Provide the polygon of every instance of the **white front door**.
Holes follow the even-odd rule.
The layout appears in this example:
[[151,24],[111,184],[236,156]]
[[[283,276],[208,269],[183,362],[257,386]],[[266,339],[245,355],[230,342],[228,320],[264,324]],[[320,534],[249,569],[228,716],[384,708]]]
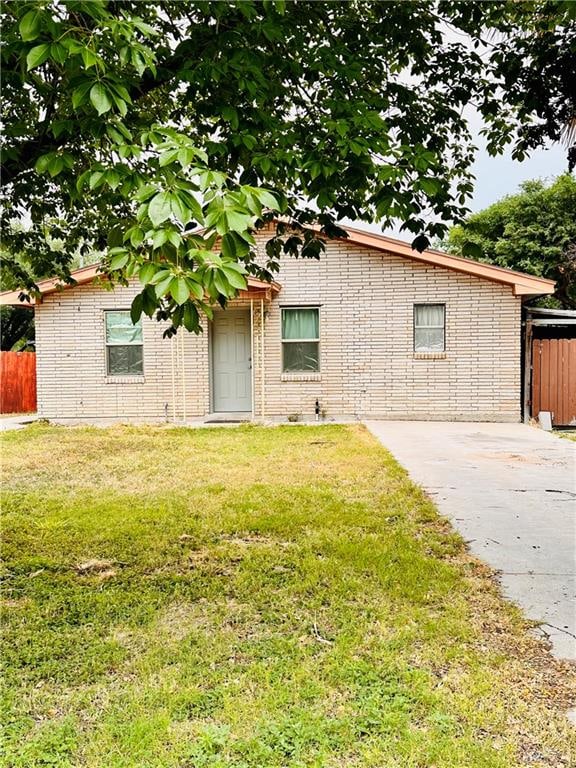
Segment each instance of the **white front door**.
[[212,331],[213,412],[248,412],[252,409],[251,386],[251,359],[250,314],[244,310],[226,310],[215,312]]

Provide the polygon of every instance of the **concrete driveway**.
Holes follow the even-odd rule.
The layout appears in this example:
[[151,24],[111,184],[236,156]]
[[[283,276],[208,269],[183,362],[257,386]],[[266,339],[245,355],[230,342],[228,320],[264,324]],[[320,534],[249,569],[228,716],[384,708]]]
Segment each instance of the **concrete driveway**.
[[551,639],[553,653],[559,657],[576,659],[576,443],[523,424],[368,421],[367,426],[430,495],[443,515],[447,516],[468,543],[473,553],[500,572],[504,594],[521,607],[528,618],[542,622],[539,631]]
[[2,415],[0,418],[0,432],[21,429],[26,425],[37,420],[38,416],[34,413],[30,413],[26,414],[20,414]]

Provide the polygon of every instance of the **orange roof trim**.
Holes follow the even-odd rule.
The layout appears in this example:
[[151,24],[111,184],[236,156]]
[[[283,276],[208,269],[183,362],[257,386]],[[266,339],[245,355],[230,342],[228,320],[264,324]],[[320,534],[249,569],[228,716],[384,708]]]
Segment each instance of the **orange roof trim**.
[[[554,281],[479,262],[431,249],[427,249],[421,253],[412,249],[409,243],[385,236],[345,226],[343,228],[349,236],[341,241],[347,242],[410,259],[433,266],[447,269],[505,285],[509,285],[516,296],[531,296],[553,294],[555,289]],[[272,295],[280,291],[281,285],[275,282],[269,283],[249,276],[248,281],[248,292]],[[77,286],[92,282],[98,275],[98,265],[92,265],[71,272]],[[57,279],[41,280],[38,285],[43,296],[64,289],[74,287]],[[0,305],[32,306],[39,301],[23,302],[19,299],[20,291],[0,292]],[[312,226],[308,228],[319,231],[320,227]]]
[[[105,275],[98,271],[99,265],[95,264],[72,271],[71,274],[75,281],[74,284],[65,283],[57,278],[40,281],[38,285],[42,297],[59,291],[94,282],[98,277],[105,280]],[[281,288],[280,283],[274,282],[269,283],[248,275],[247,280],[248,286],[246,291],[240,291],[240,294],[254,294],[254,297],[262,295],[267,298],[279,292]],[[41,299],[29,302],[20,300],[21,291],[0,292],[0,305],[9,305],[27,307],[31,308],[41,303]]]
[[[449,254],[438,250],[428,249],[421,253],[412,249],[409,243],[389,237],[345,226],[341,228],[348,232],[348,238],[341,240],[345,242],[350,242],[373,249],[390,253],[434,266],[456,271],[483,279],[511,286],[515,296],[553,294],[555,289],[554,281]],[[313,227],[318,231],[320,227]]]

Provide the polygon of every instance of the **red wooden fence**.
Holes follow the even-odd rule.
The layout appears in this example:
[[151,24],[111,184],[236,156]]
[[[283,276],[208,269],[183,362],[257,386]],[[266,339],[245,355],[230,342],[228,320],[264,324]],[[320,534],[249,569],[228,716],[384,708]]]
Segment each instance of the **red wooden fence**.
[[1,351],[0,356],[0,413],[22,413],[36,411],[36,355],[32,352],[17,352]]
[[539,411],[548,411],[552,413],[552,422],[554,426],[576,425],[576,339],[534,339],[533,344],[532,410],[533,417],[537,419]]

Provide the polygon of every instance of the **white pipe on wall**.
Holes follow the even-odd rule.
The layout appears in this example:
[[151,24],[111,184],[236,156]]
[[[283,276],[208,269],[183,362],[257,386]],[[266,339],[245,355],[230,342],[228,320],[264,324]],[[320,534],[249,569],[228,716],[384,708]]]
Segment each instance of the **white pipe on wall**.
[[251,360],[251,402],[252,420],[254,420],[255,412],[255,350],[254,327],[254,302],[252,298],[250,301],[250,336],[251,348],[250,352]]
[[265,370],[264,347],[264,302],[261,298],[260,308],[261,322],[261,393],[262,415],[262,421],[265,417]]
[[180,357],[181,363],[182,392],[183,414],[183,421],[186,422],[187,416],[186,393],[185,359],[184,331],[181,328],[180,339],[180,349],[181,353]]
[[177,421],[176,420],[176,395],[175,372],[175,362],[174,358],[175,352],[174,346],[175,344],[174,337],[172,337],[170,345],[171,349],[171,372],[172,394],[172,412],[173,422]]

